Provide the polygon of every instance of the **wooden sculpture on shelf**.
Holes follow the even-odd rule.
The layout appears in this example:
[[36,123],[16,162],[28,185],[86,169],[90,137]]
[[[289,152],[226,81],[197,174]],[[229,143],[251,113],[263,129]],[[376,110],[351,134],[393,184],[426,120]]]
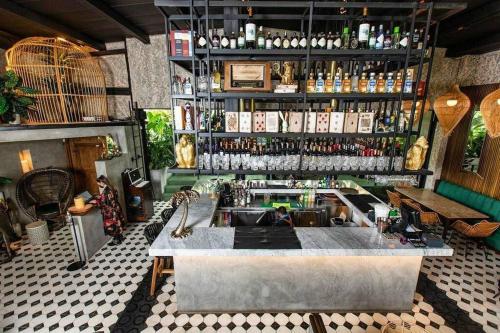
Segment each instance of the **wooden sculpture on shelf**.
[[460,91],[459,87],[456,83],[449,92],[437,98],[434,102],[434,110],[444,134],[442,135],[446,136],[450,135],[454,128],[458,125],[462,118],[466,115],[470,108],[471,104],[469,97]]
[[186,191],[181,191],[174,193],[171,199],[172,205],[178,207],[183,203],[183,213],[178,225],[175,230],[171,232],[171,238],[184,238],[192,233],[192,227],[185,227],[186,223],[189,212],[188,210],[190,202],[196,202],[200,196],[198,192],[193,190],[184,190]]
[[181,135],[179,142],[175,145],[176,161],[179,168],[195,168],[195,153],[194,146],[190,139],[188,135]]
[[420,170],[424,164],[428,148],[429,148],[428,142],[424,136],[421,136],[411,147],[407,152],[406,165],[406,169],[411,170]]
[[486,96],[482,101],[480,105],[480,110],[483,117],[485,126],[488,134],[491,138],[495,138],[500,137],[500,88],[494,91]]

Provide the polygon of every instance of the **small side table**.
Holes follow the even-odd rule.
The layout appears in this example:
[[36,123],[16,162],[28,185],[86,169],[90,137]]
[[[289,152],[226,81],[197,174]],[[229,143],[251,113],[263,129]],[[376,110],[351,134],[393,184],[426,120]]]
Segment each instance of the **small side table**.
[[[94,207],[93,205],[87,204],[84,209],[78,210],[73,206],[68,209],[73,219],[73,223],[75,223],[75,230],[71,229],[75,248],[78,246],[83,257],[83,260],[87,261],[105,244],[109,241],[111,237],[104,234],[104,232],[102,215],[99,208]],[[79,234],[75,236],[75,231]]]

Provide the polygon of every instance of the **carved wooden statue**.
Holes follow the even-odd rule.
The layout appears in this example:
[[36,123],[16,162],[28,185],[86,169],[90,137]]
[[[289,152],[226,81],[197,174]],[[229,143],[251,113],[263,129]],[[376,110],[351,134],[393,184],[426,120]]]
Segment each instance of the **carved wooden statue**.
[[420,170],[425,162],[426,154],[429,146],[427,141],[425,137],[421,136],[411,147],[407,152],[406,167],[409,170]]
[[195,168],[195,153],[194,146],[190,139],[187,135],[181,135],[179,142],[175,145],[176,161],[179,168]]

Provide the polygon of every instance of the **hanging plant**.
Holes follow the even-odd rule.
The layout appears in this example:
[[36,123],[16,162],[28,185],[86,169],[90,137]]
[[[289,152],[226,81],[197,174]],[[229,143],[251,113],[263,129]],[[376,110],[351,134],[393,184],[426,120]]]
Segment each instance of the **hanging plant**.
[[22,85],[22,79],[16,73],[10,70],[1,75],[0,76],[0,117],[3,121],[7,122],[15,120],[16,114],[26,118],[28,114],[28,108],[35,103],[35,98],[27,95],[31,95],[37,93],[36,90]]

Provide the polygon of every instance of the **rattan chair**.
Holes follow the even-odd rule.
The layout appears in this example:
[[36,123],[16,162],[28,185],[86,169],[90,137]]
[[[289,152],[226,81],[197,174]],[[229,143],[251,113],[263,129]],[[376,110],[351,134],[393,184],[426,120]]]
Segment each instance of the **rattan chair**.
[[465,256],[467,258],[469,247],[470,240],[475,241],[483,247],[485,257],[487,257],[487,253],[485,249],[484,239],[492,235],[500,226],[500,222],[491,222],[484,220],[474,224],[469,224],[461,220],[456,220],[451,226],[453,230],[458,232],[466,237],[466,241]]
[[389,202],[392,206],[396,208],[400,208],[401,204],[401,197],[399,193],[386,190],[389,200]]
[[72,174],[66,170],[58,168],[48,167],[50,168],[35,169],[23,175],[17,184],[16,193],[16,199],[22,211],[34,221],[39,219],[51,221],[64,221],[64,215],[73,200],[74,194],[74,183]]
[[160,213],[163,222],[162,222],[164,226],[168,223],[170,219],[173,215],[176,209],[176,207],[169,207],[165,209]]
[[429,226],[435,226],[440,225],[441,221],[438,214],[434,212],[426,211],[423,210],[422,206],[418,203],[410,199],[401,199],[401,203],[406,205],[413,209],[419,213],[420,221],[423,224]]

